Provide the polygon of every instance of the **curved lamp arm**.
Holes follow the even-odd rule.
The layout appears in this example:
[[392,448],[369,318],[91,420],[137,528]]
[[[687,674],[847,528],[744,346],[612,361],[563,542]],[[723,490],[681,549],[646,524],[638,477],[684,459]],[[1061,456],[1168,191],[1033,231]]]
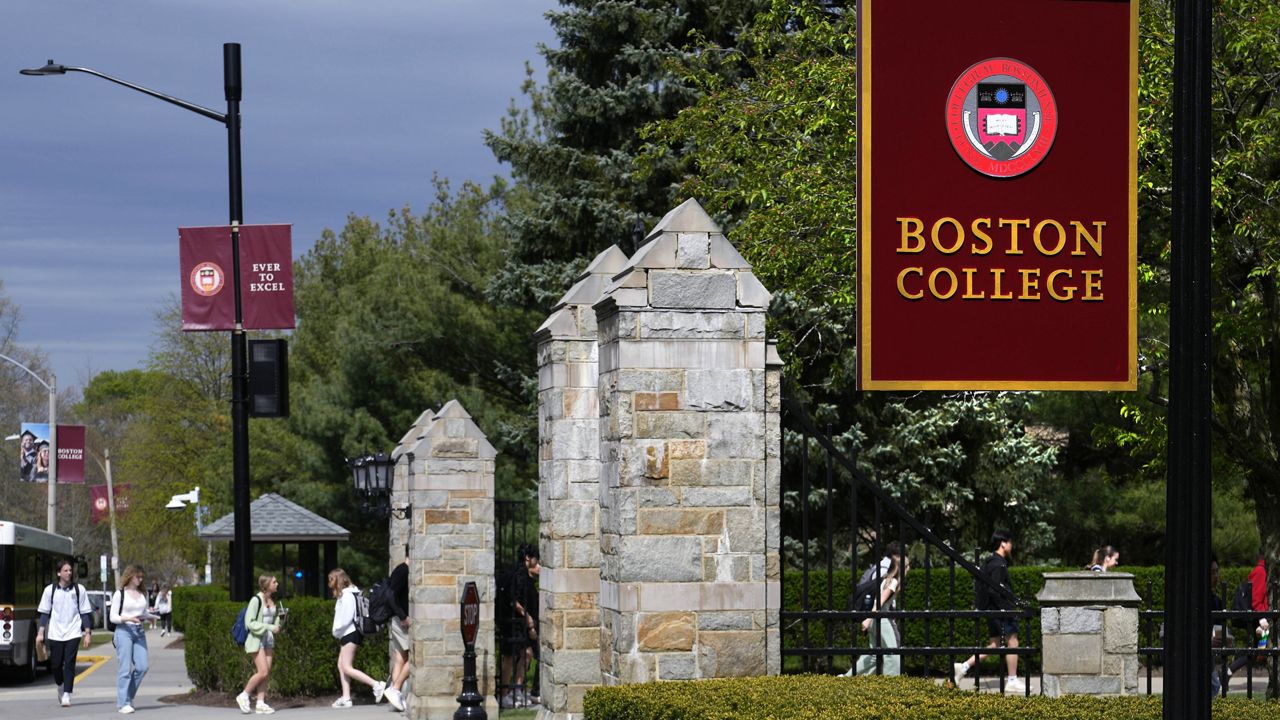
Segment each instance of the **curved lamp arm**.
[[31,76],[63,75],[69,72],[80,72],[95,76],[161,100],[214,120],[225,125],[227,124],[227,115],[151,89],[110,76],[90,68],[67,66],[56,64],[50,59],[45,66],[38,68],[31,68],[19,70],[20,74]]

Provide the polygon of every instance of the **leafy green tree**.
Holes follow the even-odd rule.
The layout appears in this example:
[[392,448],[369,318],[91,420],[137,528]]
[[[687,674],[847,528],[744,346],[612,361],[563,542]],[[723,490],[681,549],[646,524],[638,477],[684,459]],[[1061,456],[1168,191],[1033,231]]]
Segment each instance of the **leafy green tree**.
[[339,234],[327,233],[296,265],[296,301],[300,323],[291,340],[292,450],[303,472],[281,484],[319,504],[312,507],[357,533],[343,562],[385,573],[386,529],[354,509],[345,458],[376,451],[388,452],[425,408],[436,410],[455,397],[464,405],[498,451],[497,490],[500,497],[529,498],[536,479],[536,427],[534,405],[532,334],[543,318],[536,310],[493,304],[484,293],[511,246],[504,213],[521,202],[520,195],[501,182],[486,190],[468,183],[454,194],[445,181],[437,181],[435,202],[421,216],[405,209],[389,214],[385,225],[352,216]]

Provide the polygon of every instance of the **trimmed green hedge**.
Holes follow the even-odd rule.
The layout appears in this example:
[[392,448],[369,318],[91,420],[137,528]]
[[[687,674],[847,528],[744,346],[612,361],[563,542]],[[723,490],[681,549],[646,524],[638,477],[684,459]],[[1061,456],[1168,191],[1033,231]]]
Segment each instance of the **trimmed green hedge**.
[[195,604],[207,602],[226,601],[230,599],[229,589],[224,585],[195,585],[193,586],[179,586],[172,589],[173,619],[175,631],[184,632],[187,625],[186,619],[188,610]]
[[[1058,699],[964,692],[925,679],[902,677],[869,677],[849,678],[809,675],[656,683],[595,688],[588,691],[584,703],[584,720],[846,720],[858,718],[906,718],[929,720],[1053,720],[1060,718],[1095,720],[1159,720],[1162,716],[1161,696],[1099,698],[1086,696],[1069,696]],[[1215,720],[1259,720],[1276,717],[1276,704],[1241,698],[1215,699],[1212,712]]]
[[[936,610],[973,610],[973,579],[957,568],[953,594],[948,568],[916,569],[908,574],[902,599],[904,610],[925,610],[925,579],[931,575],[929,608]],[[1023,631],[1025,621],[1019,620],[1020,638],[1027,644],[1040,645],[1040,607],[1035,597],[1044,587],[1043,573],[1071,571],[1079,568],[1013,566],[1009,570],[1016,594],[1031,602],[1030,634]],[[828,607],[826,572],[815,571],[810,574],[808,594],[810,610],[847,610],[849,591],[858,578],[847,569],[833,571],[832,601]],[[867,647],[869,638],[853,623],[809,620],[807,634],[809,647],[847,646],[852,636],[855,647]],[[1133,573],[1135,590],[1145,601],[1144,609],[1162,610],[1164,606],[1164,567],[1125,567],[1118,571]],[[949,644],[950,620],[931,620],[927,644],[925,621],[912,620],[905,623],[903,647],[939,646]],[[986,645],[986,620],[958,619],[954,621],[956,644]],[[788,569],[783,584],[783,606],[788,611],[800,611],[803,587],[799,571]],[[1221,570],[1221,581],[1226,585],[1215,589],[1222,595],[1225,606],[1229,608],[1235,586],[1247,579],[1250,567],[1234,567]],[[792,622],[782,629],[785,647],[805,646],[804,622]],[[925,660],[922,656],[903,656],[903,672],[919,674],[924,672]],[[835,656],[828,671],[841,672],[849,667],[850,656]],[[935,657],[928,664],[935,673],[947,670],[951,660]],[[983,674],[994,672],[1001,660],[997,657],[988,657],[983,664]],[[788,658],[785,670],[798,671],[802,666],[799,658]],[[827,658],[815,657],[811,669],[822,670]],[[1039,671],[1039,658],[1023,658],[1031,664],[1032,673]]]
[[[277,636],[269,693],[287,696],[314,696],[338,693],[340,688],[336,667],[338,644],[331,634],[334,602],[315,598],[297,598],[288,602],[289,615],[281,633]],[[186,610],[185,657],[188,675],[196,687],[206,690],[238,693],[253,672],[251,658],[231,639],[230,630],[242,606],[239,602],[221,601],[189,602]],[[378,680],[388,673],[388,646],[386,633],[367,638],[356,655],[355,666]]]

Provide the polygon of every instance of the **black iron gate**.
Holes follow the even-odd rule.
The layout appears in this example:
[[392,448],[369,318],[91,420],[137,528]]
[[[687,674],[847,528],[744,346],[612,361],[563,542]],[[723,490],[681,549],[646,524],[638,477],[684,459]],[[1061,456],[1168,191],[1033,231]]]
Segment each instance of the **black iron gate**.
[[[804,406],[790,397],[784,397],[782,422],[783,560],[782,658],[784,672],[840,672],[864,657],[862,672],[884,673],[886,658],[896,657],[904,674],[953,676],[953,664],[975,654],[998,655],[999,686],[1003,692],[1005,657],[1017,654],[1026,693],[1030,693],[1033,664],[1038,674],[1039,638],[1032,625],[1037,613],[1030,603],[1031,587],[1023,587],[1017,595],[993,583],[977,568],[978,553],[969,559],[914,516],[857,468],[856,460],[839,450],[827,433],[818,431]],[[854,590],[864,570],[879,563],[893,542],[913,566],[901,579],[898,606],[887,609],[855,609]],[[1014,621],[1020,647],[987,648],[987,620]],[[980,587],[1014,601],[1015,610],[975,610],[975,589]],[[881,647],[881,619],[893,621],[900,647]],[[976,688],[982,686],[983,663],[975,663]],[[860,627],[870,617],[870,633]]]
[[536,549],[538,545],[538,529],[536,507],[533,501],[495,500],[495,524],[495,597],[494,614],[495,644],[499,659],[495,666],[495,684],[497,700],[502,708],[528,705],[530,697],[536,697],[538,685],[537,668],[537,642],[532,643],[533,660],[529,660],[523,683],[518,682],[519,659],[529,645],[526,620],[514,613],[514,578],[517,571],[523,571],[522,547],[531,546]]

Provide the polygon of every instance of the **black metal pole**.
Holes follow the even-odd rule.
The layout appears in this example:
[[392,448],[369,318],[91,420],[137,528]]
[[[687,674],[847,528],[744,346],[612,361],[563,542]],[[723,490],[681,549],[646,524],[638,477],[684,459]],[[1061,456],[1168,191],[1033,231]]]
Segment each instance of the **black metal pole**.
[[232,561],[231,595],[234,601],[247,601],[252,590],[253,556],[250,515],[249,460],[246,344],[242,320],[239,244],[239,227],[243,220],[240,127],[241,76],[240,47],[239,43],[225,43],[224,48],[224,87],[227,104],[226,123],[228,138],[229,201],[233,263],[232,282],[235,310],[235,324],[231,338],[234,546]]
[[1211,394],[1210,383],[1211,312],[1210,307],[1211,252],[1210,240],[1211,106],[1211,6],[1209,0],[1175,0],[1175,25],[1173,179],[1170,333],[1171,346],[1167,457],[1168,465],[1166,541],[1166,629],[1164,641],[1165,678],[1163,716],[1167,720],[1209,719],[1211,712],[1210,587],[1209,578],[1212,487],[1210,443]]

